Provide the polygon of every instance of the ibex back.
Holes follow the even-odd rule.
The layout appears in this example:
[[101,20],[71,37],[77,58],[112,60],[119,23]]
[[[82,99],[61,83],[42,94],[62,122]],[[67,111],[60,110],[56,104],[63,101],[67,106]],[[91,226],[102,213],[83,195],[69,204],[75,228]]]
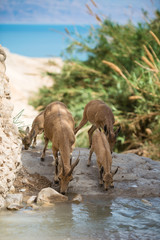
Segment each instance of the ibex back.
[[92,100],[84,107],[83,117],[79,125],[75,130],[75,134],[89,121],[92,125],[88,132],[89,136],[89,142],[91,147],[92,137],[92,135],[96,128],[102,128],[105,132],[106,134],[106,130],[108,130],[109,136],[108,141],[109,139],[110,148],[112,153],[112,151],[116,141],[116,138],[120,130],[120,126],[114,133],[113,127],[114,121],[115,123],[114,116],[111,110],[103,101],[99,100]]
[[[71,114],[67,109],[67,107],[61,102],[57,102],[50,103],[46,108],[44,114],[44,126],[45,146],[41,158],[44,159],[46,147],[46,144],[47,146],[49,139],[52,143],[52,148],[53,154],[55,161],[55,172],[54,181],[60,183],[60,192],[64,194],[66,193],[68,186],[69,182],[73,179],[72,174],[73,170],[78,163],[79,161],[79,157],[72,165],[72,160],[71,155],[75,141],[74,128],[74,124],[75,126],[74,120]],[[58,155],[58,151],[60,154],[60,161],[59,163]]]
[[88,161],[87,166],[90,166],[92,153],[95,152],[97,161],[97,163],[99,170],[99,181],[100,185],[104,185],[105,190],[108,190],[109,187],[114,187],[113,182],[113,178],[114,174],[118,171],[118,166],[115,171],[116,172],[111,172],[112,160],[112,156],[110,151],[110,147],[106,136],[102,131],[99,131],[98,129],[93,133],[92,138],[92,143],[90,151],[90,153]]
[[27,149],[29,148],[31,144],[33,139],[34,139],[32,146],[33,147],[37,146],[36,145],[36,141],[37,135],[42,133],[44,128],[44,111],[40,113],[34,120],[32,124],[31,132],[30,130],[29,132],[29,127],[27,127],[25,131],[25,135],[22,139],[22,142],[24,146],[25,150],[29,150]]

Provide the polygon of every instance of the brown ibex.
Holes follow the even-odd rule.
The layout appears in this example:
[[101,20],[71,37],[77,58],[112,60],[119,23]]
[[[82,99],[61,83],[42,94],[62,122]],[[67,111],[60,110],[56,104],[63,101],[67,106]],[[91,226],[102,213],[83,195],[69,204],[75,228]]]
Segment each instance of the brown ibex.
[[[47,106],[44,112],[44,128],[45,146],[42,154],[41,159],[44,159],[45,156],[46,144],[47,146],[49,139],[52,143],[52,148],[53,154],[55,161],[55,173],[54,180],[55,182],[59,182],[60,186],[60,193],[65,194],[67,190],[69,182],[73,179],[72,173],[79,161],[79,156],[76,161],[72,164],[72,161],[71,154],[73,150],[73,146],[75,142],[74,127],[75,123],[73,118],[71,114],[68,110],[66,106],[61,102],[56,101],[52,103]],[[60,158],[59,160],[58,153],[60,154]]]
[[22,138],[22,142],[24,146],[25,150],[29,150],[28,149],[30,146],[32,142],[32,141],[34,137],[34,140],[32,146],[33,147],[37,146],[36,145],[36,141],[37,135],[42,133],[44,128],[44,111],[42,111],[34,120],[32,124],[31,132],[30,130],[29,132],[29,127],[26,128],[25,133],[25,137]]
[[112,151],[116,141],[116,138],[120,130],[120,126],[114,133],[113,127],[114,121],[115,123],[114,116],[111,110],[103,101],[99,100],[92,100],[84,107],[83,117],[78,127],[75,128],[75,134],[89,121],[92,125],[88,132],[89,136],[89,142],[91,147],[92,139],[92,135],[96,128],[102,128],[106,134],[107,129],[109,135],[108,140],[110,145],[111,153]]
[[111,171],[112,161],[112,155],[111,155],[109,143],[105,134],[101,131],[98,130],[100,129],[96,129],[92,136],[92,144],[91,146],[90,153],[88,161],[87,166],[90,166],[91,158],[91,157],[94,151],[96,155],[96,158],[99,170],[99,183],[102,187],[103,184],[106,191],[110,187],[114,187],[113,182],[113,177],[116,173],[118,170],[118,166],[113,174]]

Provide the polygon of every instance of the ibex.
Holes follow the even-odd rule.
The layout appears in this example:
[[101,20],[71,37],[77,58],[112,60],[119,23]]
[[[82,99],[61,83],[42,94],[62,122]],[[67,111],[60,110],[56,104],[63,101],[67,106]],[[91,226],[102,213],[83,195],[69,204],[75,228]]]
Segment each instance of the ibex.
[[22,138],[22,142],[24,146],[25,150],[29,150],[28,149],[30,146],[32,142],[32,141],[34,137],[34,140],[32,146],[33,147],[37,146],[36,145],[36,141],[37,135],[42,133],[44,128],[44,111],[42,111],[34,120],[32,124],[31,132],[30,130],[29,132],[29,127],[27,127],[25,133],[25,137]]
[[[53,154],[55,161],[55,173],[54,180],[57,184],[58,181],[60,185],[60,193],[65,194],[67,190],[69,182],[73,179],[72,173],[79,161],[79,156],[76,161],[72,164],[72,159],[71,155],[75,141],[74,128],[74,124],[75,126],[74,120],[71,114],[68,110],[66,106],[61,102],[56,101],[52,103],[47,106],[44,112],[44,129],[45,145],[41,158],[43,160],[45,156],[45,152],[49,139],[52,143],[52,148]],[[60,161],[58,158],[58,152],[60,155]]]
[[100,129],[96,129],[92,136],[92,143],[90,151],[90,153],[88,161],[87,166],[90,166],[91,158],[93,152],[95,152],[96,156],[96,158],[99,170],[99,183],[102,187],[103,184],[106,191],[110,187],[114,188],[113,181],[113,177],[116,173],[118,170],[118,166],[113,174],[111,171],[112,161],[112,155],[111,155],[109,143],[105,134],[101,131],[98,130]]
[[89,142],[91,147],[92,139],[92,135],[96,128],[102,128],[106,134],[107,133],[107,129],[109,134],[108,140],[110,145],[111,153],[112,151],[116,141],[116,138],[120,130],[120,126],[114,133],[113,127],[114,121],[115,123],[114,116],[111,110],[103,101],[99,100],[92,100],[84,107],[83,117],[78,127],[75,128],[75,134],[89,121],[92,125],[88,132],[89,136]]

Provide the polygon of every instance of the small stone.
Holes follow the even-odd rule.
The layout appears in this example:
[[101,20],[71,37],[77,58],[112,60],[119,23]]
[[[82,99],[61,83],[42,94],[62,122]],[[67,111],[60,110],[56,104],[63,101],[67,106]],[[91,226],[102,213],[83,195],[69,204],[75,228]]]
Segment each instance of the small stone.
[[77,204],[82,202],[82,200],[83,200],[81,195],[79,194],[78,194],[73,198],[72,202],[77,203]]
[[34,203],[35,201],[36,203],[37,196],[31,196],[27,201],[27,205],[30,205]]
[[18,191],[23,192],[27,191],[25,190],[27,189],[21,189]]
[[143,199],[140,201],[146,205],[151,206],[153,205],[148,201],[149,200]]
[[49,187],[47,188],[45,188],[40,191],[37,198],[37,203],[39,204],[59,202],[63,202],[68,200],[68,197],[63,195],[59,193],[55,190]]

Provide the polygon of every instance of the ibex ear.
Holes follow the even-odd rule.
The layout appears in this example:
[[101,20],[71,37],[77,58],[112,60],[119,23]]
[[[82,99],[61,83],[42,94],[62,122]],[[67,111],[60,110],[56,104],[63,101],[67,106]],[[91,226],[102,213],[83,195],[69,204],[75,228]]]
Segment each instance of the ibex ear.
[[71,168],[68,174],[69,177],[72,173],[75,167],[76,167],[80,160],[80,158],[79,160],[80,152],[79,150],[79,154],[76,160],[71,166]]
[[104,126],[104,131],[106,135],[108,134],[107,125]]
[[117,127],[117,130],[115,132],[115,137],[117,137],[121,129],[121,127],[120,125],[118,129]]
[[29,127],[27,127],[25,131],[25,134],[28,134],[29,132]]

